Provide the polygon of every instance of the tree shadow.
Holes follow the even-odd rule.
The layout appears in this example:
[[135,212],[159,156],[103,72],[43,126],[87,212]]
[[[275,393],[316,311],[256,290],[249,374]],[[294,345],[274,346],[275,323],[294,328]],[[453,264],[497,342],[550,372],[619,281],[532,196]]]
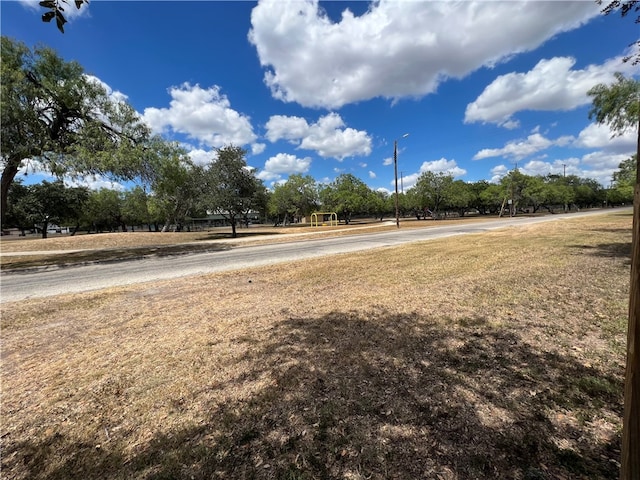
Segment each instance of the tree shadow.
[[[248,399],[206,404],[207,421],[168,435],[157,435],[131,457],[117,441],[97,449],[92,442],[53,436],[6,447],[3,456],[21,464],[30,478],[42,478],[46,468],[48,479],[93,478],[116,479],[124,478],[167,479],[194,478],[273,479],[413,479],[422,478],[467,479],[501,478],[505,479],[610,478],[617,477],[618,438],[603,440],[589,434],[579,422],[569,421],[569,412],[581,411],[585,419],[605,409],[621,415],[622,379],[580,363],[574,357],[543,351],[524,341],[517,331],[492,327],[489,319],[477,316],[446,325],[436,319],[415,314],[399,315],[379,308],[366,312],[337,311],[321,317],[290,318],[273,326],[266,340],[249,337],[241,339],[249,352],[236,362],[249,362],[256,367],[226,385],[214,385],[206,378],[193,389],[230,388],[268,377],[268,385]],[[50,461],[53,454],[65,460],[52,467]],[[190,409],[188,402],[176,408]]]
[[595,245],[574,245],[570,247],[595,256],[610,258],[621,258],[626,260],[625,264],[630,264],[631,260],[632,247],[632,243],[630,242],[623,242],[603,243]]

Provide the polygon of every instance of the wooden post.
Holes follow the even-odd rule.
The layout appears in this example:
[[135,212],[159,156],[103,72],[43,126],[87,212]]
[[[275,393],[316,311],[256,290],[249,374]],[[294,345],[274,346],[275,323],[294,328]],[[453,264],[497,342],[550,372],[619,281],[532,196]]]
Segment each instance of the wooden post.
[[627,343],[627,358],[625,382],[624,407],[620,480],[640,480],[640,354],[638,350],[640,346],[640,209],[640,116],[639,116],[637,153],[636,164],[637,174],[634,192],[634,203],[630,289],[629,316]]

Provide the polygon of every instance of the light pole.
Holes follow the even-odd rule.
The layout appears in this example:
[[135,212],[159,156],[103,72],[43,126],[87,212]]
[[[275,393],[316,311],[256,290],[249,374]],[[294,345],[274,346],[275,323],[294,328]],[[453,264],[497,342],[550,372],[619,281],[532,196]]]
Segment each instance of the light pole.
[[[399,207],[398,186],[397,153],[397,140],[394,140],[394,167],[395,189],[395,202],[396,224],[397,228],[400,228],[399,215]],[[405,138],[410,135],[407,133],[400,138]]]

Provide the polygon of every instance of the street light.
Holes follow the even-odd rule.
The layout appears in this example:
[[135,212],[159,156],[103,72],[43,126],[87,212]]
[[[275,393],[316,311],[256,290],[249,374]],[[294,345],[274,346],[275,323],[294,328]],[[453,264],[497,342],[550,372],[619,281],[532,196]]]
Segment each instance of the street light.
[[[398,184],[397,161],[397,140],[394,140],[394,166],[395,188],[395,204],[396,222],[397,228],[400,228],[399,215],[399,207],[398,188]],[[409,132],[401,136],[401,138],[405,138],[409,136]]]

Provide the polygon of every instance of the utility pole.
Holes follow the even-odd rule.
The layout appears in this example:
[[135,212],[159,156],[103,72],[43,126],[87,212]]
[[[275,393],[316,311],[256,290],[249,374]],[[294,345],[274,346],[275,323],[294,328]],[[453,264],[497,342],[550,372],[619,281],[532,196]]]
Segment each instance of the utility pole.
[[[397,157],[397,140],[394,140],[394,167],[395,189],[395,204],[396,224],[397,228],[400,228],[399,214],[398,181]],[[406,138],[410,134],[406,133],[400,138]]]
[[398,184],[397,161],[397,140],[394,140],[394,167],[395,189],[395,208],[396,224],[397,228],[400,228],[399,215],[399,207],[398,188]]

